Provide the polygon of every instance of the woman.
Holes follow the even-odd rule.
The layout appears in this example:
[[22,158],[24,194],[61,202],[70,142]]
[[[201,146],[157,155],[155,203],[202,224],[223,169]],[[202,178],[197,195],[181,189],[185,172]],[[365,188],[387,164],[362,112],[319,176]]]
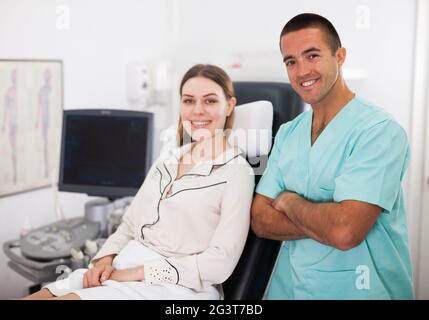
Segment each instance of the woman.
[[250,209],[254,186],[253,171],[239,150],[228,144],[226,131],[232,127],[236,101],[231,80],[223,70],[216,66],[199,64],[189,69],[182,79],[180,86],[181,105],[177,145],[174,150],[159,158],[152,167],[116,232],[110,236],[92,261],[93,268],[76,270],[66,279],[54,282],[27,298],[35,299],[218,299],[223,297],[220,284],[231,275],[243,250],[250,223]]

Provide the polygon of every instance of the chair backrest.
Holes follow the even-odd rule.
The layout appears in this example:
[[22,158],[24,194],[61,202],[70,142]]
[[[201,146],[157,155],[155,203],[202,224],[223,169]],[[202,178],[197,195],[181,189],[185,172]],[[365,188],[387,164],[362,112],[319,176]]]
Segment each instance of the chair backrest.
[[[243,253],[233,273],[223,285],[224,295],[225,299],[241,300],[252,299],[250,300],[262,299],[264,293],[269,280],[280,248],[281,242],[257,237],[250,229]],[[272,132],[273,140],[281,124],[291,120],[303,111],[303,103],[301,99],[294,91],[290,85],[286,83],[266,82],[233,82],[238,104],[243,104],[260,100],[266,100],[271,102],[273,106],[273,123]],[[258,170],[256,174],[262,172],[260,169],[261,164],[257,164]],[[266,163],[266,159],[262,159],[263,167]],[[255,179],[258,183],[260,176],[257,175]]]
[[272,144],[273,107],[272,103],[270,101],[262,100],[238,105],[234,109],[235,114],[234,119],[233,126],[228,134],[228,140],[229,144],[236,146],[245,153],[247,158],[258,158],[269,154]]

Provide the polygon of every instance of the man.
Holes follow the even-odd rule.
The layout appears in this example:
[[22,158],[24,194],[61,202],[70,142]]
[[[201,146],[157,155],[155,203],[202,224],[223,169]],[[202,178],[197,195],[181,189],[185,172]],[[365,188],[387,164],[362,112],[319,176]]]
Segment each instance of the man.
[[266,299],[413,299],[411,267],[407,235],[407,225],[401,183],[409,161],[409,149],[406,134],[399,124],[387,113],[356,96],[347,86],[343,78],[341,69],[346,57],[346,52],[334,27],[326,18],[313,14],[301,14],[290,20],[283,29],[280,36],[280,49],[291,85],[307,104],[311,104],[311,109],[281,127],[276,137],[267,168],[256,189],[256,194],[252,207],[252,227],[257,236],[284,241],[277,260],[266,295]]

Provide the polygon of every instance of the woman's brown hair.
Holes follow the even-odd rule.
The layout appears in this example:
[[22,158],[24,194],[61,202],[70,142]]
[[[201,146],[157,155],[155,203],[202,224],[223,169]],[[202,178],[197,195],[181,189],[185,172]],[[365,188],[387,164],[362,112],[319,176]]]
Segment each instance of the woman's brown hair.
[[[227,100],[229,100],[235,96],[233,84],[230,78],[224,70],[214,65],[206,64],[197,64],[192,67],[186,72],[181,81],[179,92],[182,97],[182,90],[185,83],[190,79],[196,77],[201,77],[209,79],[213,81],[219,85],[222,89],[224,93]],[[182,146],[184,143],[184,134],[185,134],[181,118],[179,118],[178,131],[178,136],[177,143],[178,141],[178,146]],[[233,125],[234,117],[234,108],[230,115],[227,117],[224,129],[231,129]],[[187,140],[190,141],[190,137],[187,137]]]

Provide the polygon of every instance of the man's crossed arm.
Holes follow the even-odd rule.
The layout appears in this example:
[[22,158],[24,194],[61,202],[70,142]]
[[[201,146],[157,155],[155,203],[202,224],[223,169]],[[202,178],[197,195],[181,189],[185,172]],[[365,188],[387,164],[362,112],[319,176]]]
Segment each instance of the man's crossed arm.
[[317,241],[341,250],[348,250],[360,244],[365,238],[373,226],[381,211],[381,208],[375,205],[355,200],[347,200],[337,203],[333,202],[325,203],[314,203],[307,200],[295,193],[286,191],[274,199],[257,194],[254,199],[252,206],[252,217],[251,221],[253,231],[260,237],[278,240],[294,240],[307,238],[311,238]]

